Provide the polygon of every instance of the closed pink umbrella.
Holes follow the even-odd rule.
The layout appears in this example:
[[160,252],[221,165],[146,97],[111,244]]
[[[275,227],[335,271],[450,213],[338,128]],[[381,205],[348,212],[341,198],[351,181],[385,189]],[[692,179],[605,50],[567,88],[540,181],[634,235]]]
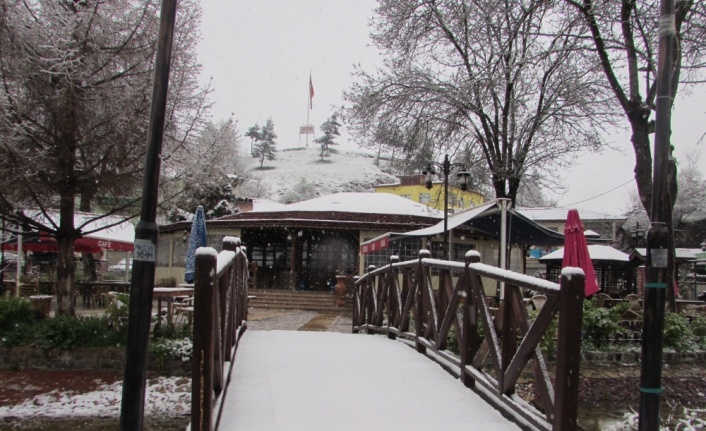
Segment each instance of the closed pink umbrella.
[[562,267],[577,267],[583,269],[585,276],[585,296],[587,297],[596,293],[600,290],[597,284],[597,280],[591,259],[589,253],[583,227],[577,210],[573,209],[568,212],[566,225],[564,230],[565,240]]

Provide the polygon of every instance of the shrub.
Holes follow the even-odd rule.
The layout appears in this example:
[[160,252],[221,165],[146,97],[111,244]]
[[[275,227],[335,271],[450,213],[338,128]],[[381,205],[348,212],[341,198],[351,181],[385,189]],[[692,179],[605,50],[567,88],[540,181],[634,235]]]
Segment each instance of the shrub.
[[621,313],[620,310],[608,309],[597,306],[595,300],[584,301],[583,329],[584,339],[597,349],[600,349],[607,345],[619,329],[617,322],[618,317]]
[[673,349],[677,351],[691,350],[691,345],[694,335],[689,325],[688,319],[683,314],[667,312],[665,315],[664,328],[664,347]]
[[[543,354],[547,357],[551,357],[555,355],[557,350],[558,319],[554,317],[548,327],[540,342],[539,346]],[[534,310],[529,313],[529,319],[533,323],[539,313],[539,310]]]
[[191,338],[183,338],[181,339],[164,339],[154,340],[149,347],[149,356],[154,359],[159,363],[163,364],[166,360],[180,360],[184,362],[188,361],[192,358],[193,344]]
[[65,350],[80,347],[103,347],[124,344],[126,340],[126,331],[111,327],[109,320],[105,318],[77,318],[69,316],[59,316],[42,321],[34,327],[35,334],[30,344],[44,350]]
[[15,297],[0,297],[0,333],[6,334],[14,329],[18,325],[30,324],[36,321],[37,319],[35,311],[30,302],[23,298]]

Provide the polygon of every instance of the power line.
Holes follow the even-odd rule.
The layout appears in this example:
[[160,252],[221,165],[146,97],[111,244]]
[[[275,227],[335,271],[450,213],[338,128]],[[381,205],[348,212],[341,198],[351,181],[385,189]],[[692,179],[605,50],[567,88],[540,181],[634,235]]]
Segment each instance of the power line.
[[614,191],[634,181],[634,178],[632,178],[627,181],[607,191],[592,197],[576,202],[568,204],[562,205],[562,207],[567,207],[575,205],[589,201],[598,198]]

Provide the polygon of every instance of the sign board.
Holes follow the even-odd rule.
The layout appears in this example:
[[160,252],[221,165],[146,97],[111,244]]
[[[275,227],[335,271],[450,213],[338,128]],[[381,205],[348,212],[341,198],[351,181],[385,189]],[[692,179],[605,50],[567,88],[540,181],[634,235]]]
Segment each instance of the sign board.
[[303,125],[305,126],[300,126],[300,135],[303,134],[314,134],[314,131],[315,129],[313,125]]
[[370,253],[387,248],[389,244],[389,236],[385,236],[383,237],[368,241],[360,245],[360,254],[366,254]]

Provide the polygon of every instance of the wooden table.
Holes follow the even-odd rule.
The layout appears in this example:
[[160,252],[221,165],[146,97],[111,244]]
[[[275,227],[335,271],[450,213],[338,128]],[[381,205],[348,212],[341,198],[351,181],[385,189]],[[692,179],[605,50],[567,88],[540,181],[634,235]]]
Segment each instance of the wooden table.
[[[161,312],[161,302],[163,297],[167,303],[167,322],[168,326],[172,326],[173,315],[172,304],[175,298],[193,296],[194,287],[155,287],[153,290],[153,297],[158,300],[158,313]],[[160,326],[160,320],[158,318],[156,326]]]

